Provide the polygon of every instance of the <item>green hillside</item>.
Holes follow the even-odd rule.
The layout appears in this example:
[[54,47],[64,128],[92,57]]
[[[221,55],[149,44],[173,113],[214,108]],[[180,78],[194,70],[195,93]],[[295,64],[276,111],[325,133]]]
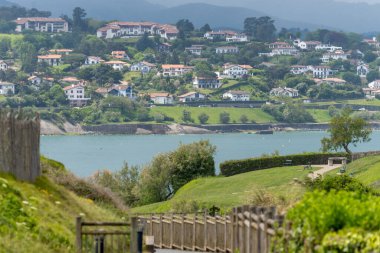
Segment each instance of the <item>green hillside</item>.
[[74,244],[75,242],[75,218],[82,215],[84,219],[91,220],[117,220],[118,218],[114,213],[107,209],[100,207],[91,200],[79,197],[72,192],[54,183],[45,177],[41,177],[33,184],[16,181],[12,176],[4,174],[0,174],[0,252],[5,252],[9,253],[36,252],[42,253],[47,252],[75,252]]
[[182,187],[171,200],[165,202],[134,208],[131,212],[164,212],[172,210],[174,206],[185,201],[192,200],[197,202],[201,205],[210,206],[215,205],[225,210],[241,204],[249,204],[255,198],[255,194],[257,194],[258,190],[262,190],[286,201],[296,200],[302,193],[304,189],[295,179],[303,180],[307,175],[309,171],[303,170],[303,166],[294,166],[292,167],[282,167],[250,172],[229,177],[218,177],[202,178],[194,180]]

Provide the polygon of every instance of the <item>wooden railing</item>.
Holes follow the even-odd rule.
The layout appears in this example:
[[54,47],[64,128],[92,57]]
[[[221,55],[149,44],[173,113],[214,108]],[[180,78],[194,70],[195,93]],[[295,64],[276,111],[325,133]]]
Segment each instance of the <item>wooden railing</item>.
[[197,214],[187,215],[160,215],[140,216],[139,218],[145,225],[144,234],[150,236],[154,236],[154,245],[158,248],[179,249],[183,250],[221,252],[234,252],[237,250],[241,253],[265,253],[270,251],[272,239],[276,233],[277,227],[281,226],[283,221],[283,217],[276,215],[276,208],[266,208],[245,206],[243,207],[234,208],[231,214],[223,216],[210,216],[206,214],[202,215]]
[[89,252],[94,253],[118,253],[125,252],[129,251],[129,247],[130,243],[129,239],[130,231],[130,223],[122,222],[87,222],[83,221],[81,217],[76,218],[76,245],[78,253],[85,253]]

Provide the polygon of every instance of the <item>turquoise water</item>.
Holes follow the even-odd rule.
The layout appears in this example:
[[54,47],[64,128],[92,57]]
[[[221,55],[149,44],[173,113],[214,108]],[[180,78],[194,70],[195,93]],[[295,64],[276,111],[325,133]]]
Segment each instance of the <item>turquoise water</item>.
[[[207,139],[218,148],[215,158],[216,162],[216,172],[219,173],[219,163],[226,160],[247,158],[264,154],[272,153],[277,150],[281,154],[288,154],[312,151],[318,151],[320,148],[320,141],[327,133],[320,131],[314,131],[312,132],[279,132],[272,135],[240,134],[181,135],[96,135],[74,136],[43,136],[41,139],[41,153],[46,156],[64,163],[72,172],[81,177],[89,176],[99,169],[108,169],[114,171],[120,169],[125,161],[132,165],[143,165],[149,162],[153,156],[161,152],[173,150],[181,143],[190,143],[195,141]],[[380,132],[374,132],[372,135],[372,141],[368,143],[360,144],[352,150],[359,151],[379,150],[380,136]]]

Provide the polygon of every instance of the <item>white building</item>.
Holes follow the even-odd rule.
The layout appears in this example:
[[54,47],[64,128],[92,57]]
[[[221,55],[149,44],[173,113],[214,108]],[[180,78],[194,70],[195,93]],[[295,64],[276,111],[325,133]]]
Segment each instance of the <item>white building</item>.
[[236,34],[232,35],[227,35],[226,37],[226,41],[229,42],[247,42],[248,40],[248,39],[247,35],[243,34]]
[[131,65],[130,68],[131,71],[141,72],[143,74],[149,73],[150,71],[156,67],[156,65],[148,62],[142,61],[143,62],[136,63]]
[[172,77],[181,76],[192,71],[193,69],[193,67],[180,64],[163,64],[162,67],[162,75],[164,76],[168,76]]
[[175,26],[167,24],[161,24],[150,22],[112,22],[101,28],[97,30],[97,37],[109,39],[119,37],[124,37],[141,36],[146,33],[150,35],[159,35],[163,38],[170,39],[168,40],[176,39],[179,30]]
[[95,65],[100,63],[105,61],[103,60],[102,59],[102,58],[95,56],[88,56],[85,61],[85,65]]
[[202,94],[198,92],[188,92],[188,93],[178,96],[179,103],[180,102],[187,102],[198,101],[205,100],[206,99],[206,95]]
[[30,76],[28,79],[28,83],[32,85],[39,86],[42,82],[42,78],[32,75],[34,76]]
[[371,82],[368,84],[369,89],[370,88],[375,89],[380,89],[380,80],[375,80]]
[[0,70],[4,71],[8,70],[9,66],[8,65],[5,61],[0,60]]
[[53,54],[68,55],[74,51],[71,49],[52,49],[48,51],[50,52],[48,53]]
[[50,66],[57,66],[61,64],[61,61],[62,55],[56,54],[51,54],[47,55],[42,55],[38,56],[38,62],[41,63],[45,63]]
[[228,64],[225,64],[224,67],[223,75],[227,76],[229,78],[240,78],[249,74],[249,70],[253,69],[252,68],[251,66],[247,65]]
[[250,99],[250,94],[248,92],[236,90],[231,90],[229,91],[224,93],[222,97],[224,98],[222,99],[227,99],[233,101],[249,101]]
[[124,68],[126,64],[125,62],[121,61],[108,61],[106,62],[103,63],[110,66],[115,70],[122,71]]
[[337,51],[325,53],[321,59],[323,63],[327,63],[331,61],[332,60],[347,60],[349,55],[342,50],[335,50]]
[[12,94],[16,93],[15,92],[15,87],[16,85],[12,83],[8,82],[0,81],[0,95],[7,95],[11,93]]
[[313,67],[312,66],[298,65],[292,65],[290,69],[290,71],[291,73],[296,75],[303,74],[309,71],[313,71]]
[[221,47],[217,47],[216,50],[216,54],[237,54],[239,51],[238,47],[234,46],[223,46]]
[[148,94],[151,100],[154,104],[173,104],[173,96],[171,94],[162,92],[164,93],[152,93]]
[[362,63],[358,65],[357,68],[357,75],[359,75],[361,77],[366,77],[369,71],[369,66],[366,64]]
[[323,44],[319,44],[321,45],[317,45],[315,48],[315,50],[327,51],[332,52],[336,51],[337,50],[342,50],[342,47],[332,46],[334,45]]
[[203,46],[201,45],[193,45],[190,47],[186,47],[185,50],[186,51],[194,55],[200,56],[202,54]]
[[291,45],[289,43],[285,42],[276,41],[278,42],[271,43],[267,46],[271,49],[281,48],[286,47],[290,47]]
[[19,18],[15,20],[16,26],[15,32],[21,32],[25,30],[32,30],[42,32],[56,33],[63,32],[67,32],[69,31],[68,22],[61,18],[56,18],[36,17],[29,17],[25,18]]
[[221,83],[219,79],[216,77],[198,77],[196,76],[193,80],[193,87],[199,89],[217,89],[221,87]]
[[297,46],[301,49],[304,50],[313,50],[319,45],[321,45],[321,42],[317,41],[303,41],[299,42]]
[[331,68],[332,67],[326,66],[314,66],[313,69],[313,77],[316,78],[322,79],[327,78],[334,73],[333,72]]
[[78,107],[86,105],[88,100],[90,100],[90,98],[86,98],[85,96],[85,93],[84,86],[80,84],[74,85],[74,84],[63,88],[64,91],[69,101],[71,106],[78,106]]
[[280,88],[275,88],[270,91],[270,95],[272,96],[285,97],[299,97],[298,90],[292,88],[282,87],[278,87]]
[[237,34],[236,32],[232,31],[209,31],[211,32],[206,32],[203,37],[209,40],[220,40],[218,41],[226,40],[227,36],[233,36]]

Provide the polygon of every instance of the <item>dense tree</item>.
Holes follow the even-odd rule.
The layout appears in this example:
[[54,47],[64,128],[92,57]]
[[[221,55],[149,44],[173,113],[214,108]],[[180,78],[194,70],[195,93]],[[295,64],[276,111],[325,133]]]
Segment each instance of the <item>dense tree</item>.
[[187,35],[191,32],[194,31],[194,26],[192,22],[191,22],[187,19],[180,19],[176,24],[176,26],[179,32],[178,37],[178,38],[182,39],[186,39]]
[[36,49],[34,45],[28,42],[22,42],[17,45],[16,50],[18,56],[21,62],[21,69],[26,72],[31,72],[35,69],[36,63],[37,54]]
[[246,18],[244,22],[244,32],[249,36],[250,36],[259,41],[268,42],[273,41],[275,38],[275,33],[276,29],[274,25],[274,20],[267,16],[257,18],[255,17]]
[[370,70],[366,77],[366,78],[368,82],[371,82],[380,78],[380,74],[379,71]]
[[348,145],[356,146],[359,142],[366,142],[370,141],[370,135],[372,131],[370,124],[363,119],[357,117],[355,118],[351,116],[351,109],[344,109],[342,113],[333,117],[330,123],[330,127],[328,131],[330,136],[322,139],[321,142],[323,151],[344,149],[348,154],[352,153]]
[[344,80],[348,83],[360,86],[361,84],[361,80],[359,76],[355,74],[350,72],[345,72],[347,73],[344,73],[342,77],[343,77]]
[[206,24],[200,28],[200,32],[204,34],[205,33],[211,31],[212,31],[212,30],[209,24]]
[[221,114],[220,112],[219,119],[220,123],[224,124],[228,124],[230,121],[230,114],[226,112],[222,112]]
[[136,44],[137,51],[138,50],[140,51],[144,51],[148,48],[154,48],[155,46],[154,41],[149,38],[148,33],[144,33],[144,35],[140,37]]
[[84,32],[88,30],[88,23],[86,19],[85,18],[87,14],[85,10],[83,8],[77,7],[73,9],[72,19],[73,21],[72,26],[73,26],[72,28],[74,32]]
[[209,115],[206,114],[206,113],[202,113],[198,115],[199,122],[202,124],[206,124],[209,119]]

